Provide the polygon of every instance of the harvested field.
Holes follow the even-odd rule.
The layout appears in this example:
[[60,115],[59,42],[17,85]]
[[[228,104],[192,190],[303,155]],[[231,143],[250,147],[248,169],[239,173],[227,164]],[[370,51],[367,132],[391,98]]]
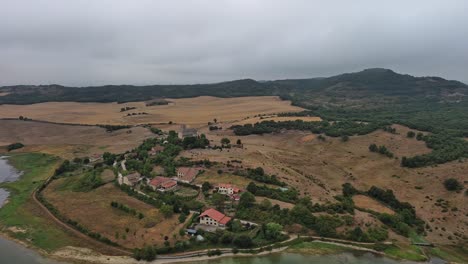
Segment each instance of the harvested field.
[[[182,123],[196,125],[205,124],[215,118],[222,121],[232,121],[259,114],[268,114],[282,112],[287,112],[302,111],[302,108],[291,106],[290,101],[283,101],[274,96],[254,97],[221,98],[205,96],[200,97],[179,99],[168,99],[171,103],[167,105],[146,106],[145,102],[134,102],[121,104],[113,103],[88,103],[66,102],[51,102],[28,105],[0,105],[0,118],[17,118],[21,115],[36,120],[42,120],[63,123],[88,124],[132,124],[155,123],[167,123],[171,121],[175,123]],[[121,112],[123,107],[134,107],[137,109]],[[142,115],[127,116],[128,114],[144,112],[148,114]]]
[[[45,198],[57,208],[62,213],[69,218],[74,220],[91,230],[97,232],[127,248],[142,247],[146,244],[157,244],[162,245],[164,241],[164,236],[168,236],[172,244],[174,240],[173,234],[178,235],[178,231],[182,226],[175,215],[167,219],[155,208],[134,198],[129,196],[116,187],[113,183],[109,183],[89,192],[72,192],[68,187],[72,183],[68,180],[63,178],[52,182],[48,188],[44,191]],[[146,216],[142,219],[110,206],[111,201],[116,201],[142,213]]]
[[371,210],[380,213],[394,214],[394,211],[375,200],[367,196],[363,195],[356,195],[352,198],[356,206],[362,208]]
[[21,151],[40,151],[47,153],[68,157],[79,156],[86,156],[93,153],[101,154],[106,151],[119,153],[133,148],[139,145],[144,139],[154,136],[148,129],[141,127],[136,127],[129,129],[123,129],[108,133],[105,129],[94,126],[82,126],[60,125],[29,121],[9,120],[0,120],[0,145],[7,145],[16,142],[21,142],[27,146]]

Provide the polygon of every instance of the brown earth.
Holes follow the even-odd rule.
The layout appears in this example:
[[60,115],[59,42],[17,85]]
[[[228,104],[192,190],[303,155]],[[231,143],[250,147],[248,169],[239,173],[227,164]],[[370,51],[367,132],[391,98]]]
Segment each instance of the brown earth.
[[137,146],[145,139],[154,136],[148,129],[141,127],[136,127],[129,129],[122,129],[109,133],[103,128],[92,126],[83,126],[61,125],[36,122],[13,120],[0,120],[0,146],[18,142],[24,143],[26,147],[20,151],[38,151],[68,158],[76,156],[85,156],[96,153],[101,154],[106,151],[117,153],[124,152]]
[[[285,101],[273,96],[251,97],[222,98],[203,96],[202,97],[178,99],[168,99],[171,103],[167,105],[146,106],[144,102],[134,102],[121,104],[115,103],[88,103],[66,102],[51,102],[27,105],[0,105],[0,118],[17,118],[21,115],[35,120],[42,120],[61,123],[88,124],[132,124],[155,123],[167,123],[171,121],[175,123],[182,123],[194,125],[204,124],[216,118],[221,121],[232,121],[259,114],[269,114],[283,112],[287,112],[302,111],[302,108],[291,106],[290,101]],[[120,112],[122,107],[136,107],[136,109],[128,111]],[[146,111],[147,115],[126,116],[130,113],[140,113]]]
[[[203,130],[208,136],[212,143],[220,145],[221,138],[226,137],[233,142],[240,138],[244,148],[234,148],[221,150],[195,150],[190,154],[184,151],[183,155],[201,160],[205,158],[215,161],[226,162],[230,160],[241,160],[243,167],[263,167],[268,174],[276,174],[279,178],[300,191],[301,195],[311,197],[314,202],[325,203],[334,201],[333,196],[341,194],[341,185],[346,182],[350,182],[357,188],[361,190],[367,190],[373,185],[386,189],[392,189],[400,201],[411,203],[416,209],[418,216],[429,223],[433,232],[428,232],[427,240],[440,244],[452,245],[463,241],[454,234],[466,234],[468,230],[468,221],[466,217],[468,210],[463,193],[448,192],[443,185],[444,180],[451,177],[457,179],[462,182],[466,181],[466,173],[468,169],[468,161],[452,162],[432,167],[410,169],[400,167],[400,160],[402,156],[411,156],[430,152],[423,141],[407,138],[405,133],[410,130],[405,127],[396,125],[397,134],[392,134],[381,130],[362,136],[352,136],[348,142],[343,142],[338,138],[326,137],[325,141],[314,139],[304,142],[303,138],[312,134],[300,131],[287,131],[275,134],[236,136],[229,130],[213,131]],[[368,146],[373,143],[386,146],[398,158],[391,158],[375,153],[369,152]],[[443,208],[434,204],[439,197],[449,202],[448,212],[442,212]]]
[[381,213],[394,214],[394,211],[377,201],[367,196],[363,195],[354,195],[353,198],[354,203],[357,207],[370,210]]
[[[69,187],[72,183],[68,180],[62,178],[54,181],[43,192],[46,200],[52,204],[63,214],[67,217],[76,221],[85,227],[104,236],[121,245],[127,248],[143,247],[146,244],[155,244],[162,246],[164,242],[164,237],[168,236],[171,243],[175,241],[174,235],[178,236],[179,229],[183,227],[179,222],[176,215],[166,219],[156,208],[129,196],[116,187],[113,183],[109,183],[89,192],[78,192],[72,191]],[[143,219],[138,219],[137,217],[110,206],[111,201],[119,202],[146,215]]]

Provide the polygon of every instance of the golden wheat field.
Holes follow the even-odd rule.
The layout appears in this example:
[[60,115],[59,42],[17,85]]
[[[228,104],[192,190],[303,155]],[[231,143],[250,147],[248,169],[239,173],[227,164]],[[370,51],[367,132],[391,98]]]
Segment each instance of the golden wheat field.
[[[251,97],[221,98],[206,96],[201,97],[178,99],[166,99],[171,102],[167,105],[146,106],[145,102],[135,102],[119,104],[117,103],[89,103],[67,102],[51,102],[28,105],[0,105],[0,118],[16,118],[23,116],[36,120],[41,120],[62,123],[85,124],[125,124],[166,123],[205,124],[215,118],[220,121],[234,121],[260,114],[270,114],[282,112],[293,112],[302,111],[302,108],[291,106],[290,101],[284,101],[277,97],[273,96]],[[121,112],[121,108],[134,107],[135,109]],[[147,114],[132,115],[132,113],[145,113]]]

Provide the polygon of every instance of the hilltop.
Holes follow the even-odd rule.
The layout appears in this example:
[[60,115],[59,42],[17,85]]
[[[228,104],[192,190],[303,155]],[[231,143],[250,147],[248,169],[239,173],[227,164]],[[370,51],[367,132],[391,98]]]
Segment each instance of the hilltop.
[[29,85],[5,86],[0,88],[0,104],[29,104],[45,102],[125,102],[146,101],[158,98],[185,98],[201,96],[232,97],[257,96],[279,96],[285,100],[291,100],[293,105],[298,106],[311,110],[314,114],[330,120],[349,119],[365,121],[383,121],[391,123],[400,123],[417,129],[434,132],[446,132],[458,136],[468,136],[468,86],[462,82],[449,80],[438,77],[416,77],[404,74],[400,74],[388,69],[375,68],[353,73],[347,73],[326,78],[292,79],[259,82],[251,79],[246,79],[210,84],[178,85],[150,85],[146,86],[116,85],[81,87],[68,87],[57,85],[45,85],[35,86]]

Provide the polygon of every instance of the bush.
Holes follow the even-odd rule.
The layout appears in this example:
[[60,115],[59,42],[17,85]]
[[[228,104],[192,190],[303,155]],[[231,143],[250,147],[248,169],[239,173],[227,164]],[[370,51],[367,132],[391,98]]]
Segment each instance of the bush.
[[444,181],[444,185],[447,190],[450,191],[459,191],[463,189],[464,188],[462,184],[457,180],[453,178],[449,178]]
[[25,146],[21,143],[17,142],[18,143],[14,143],[7,146],[7,150],[10,151],[17,149],[23,148]]

